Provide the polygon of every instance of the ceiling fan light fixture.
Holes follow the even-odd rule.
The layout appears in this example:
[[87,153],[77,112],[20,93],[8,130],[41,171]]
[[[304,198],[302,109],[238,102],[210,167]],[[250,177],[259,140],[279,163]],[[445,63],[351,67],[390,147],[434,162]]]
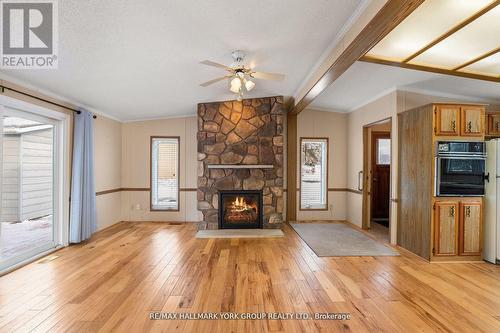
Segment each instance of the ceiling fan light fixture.
[[254,82],[250,80],[246,80],[245,85],[245,87],[247,91],[251,91],[255,86],[255,83]]
[[[224,65],[213,61],[205,60],[201,62],[202,64],[222,69],[230,73],[225,76],[221,77],[202,83],[201,86],[206,87],[223,80],[227,79],[229,86],[229,90],[237,95],[237,100],[242,100],[244,92],[248,92],[254,89],[256,84],[254,80],[257,79],[277,81],[282,81],[286,77],[282,74],[277,73],[257,72],[253,70],[253,65],[249,67],[244,64],[245,53],[241,50],[237,50],[232,53],[232,55],[234,62],[229,66]],[[483,0],[486,1],[493,1],[491,0]]]
[[239,90],[241,88],[242,84],[241,78],[237,76],[230,81],[231,90],[232,89]]
[[241,79],[238,77],[234,77],[230,82],[230,91],[234,93],[238,94],[241,92],[242,84]]
[[230,89],[230,91],[236,94],[239,94],[241,90],[241,88],[236,88],[235,86],[231,86]]

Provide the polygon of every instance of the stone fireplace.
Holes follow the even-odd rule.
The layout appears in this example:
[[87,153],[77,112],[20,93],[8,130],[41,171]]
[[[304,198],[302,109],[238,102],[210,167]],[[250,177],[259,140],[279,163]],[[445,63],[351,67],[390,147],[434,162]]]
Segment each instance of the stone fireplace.
[[[254,228],[281,228],[283,223],[283,145],[284,141],[283,132],[284,119],[283,106],[283,96],[224,102],[204,103],[198,105],[198,187],[197,191],[198,209],[203,213],[203,221],[199,224],[199,229],[215,229],[227,227],[242,228],[249,223]],[[230,191],[250,191],[240,193],[238,201],[221,202],[225,192],[229,195]],[[235,209],[235,214],[228,216],[234,220],[225,226],[222,215],[230,207]],[[261,207],[255,206],[260,200],[251,198],[250,193],[261,193]],[[244,220],[244,224],[235,223],[237,219]],[[260,221],[256,221],[254,217],[260,217]]]

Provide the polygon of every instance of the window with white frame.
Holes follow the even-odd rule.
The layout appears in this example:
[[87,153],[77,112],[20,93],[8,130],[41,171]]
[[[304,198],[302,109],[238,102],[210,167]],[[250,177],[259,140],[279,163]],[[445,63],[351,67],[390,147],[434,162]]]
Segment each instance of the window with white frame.
[[327,210],[328,200],[327,201],[328,157],[328,138],[301,138],[300,169],[300,210]]
[[151,210],[171,210],[175,211],[179,210],[179,137],[151,137]]

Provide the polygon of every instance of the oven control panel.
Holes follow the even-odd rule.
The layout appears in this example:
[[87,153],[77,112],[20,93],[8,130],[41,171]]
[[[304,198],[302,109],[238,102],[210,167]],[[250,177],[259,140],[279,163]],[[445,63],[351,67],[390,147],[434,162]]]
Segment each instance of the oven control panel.
[[446,141],[439,141],[437,144],[437,155],[486,155],[486,147],[484,142],[468,142]]

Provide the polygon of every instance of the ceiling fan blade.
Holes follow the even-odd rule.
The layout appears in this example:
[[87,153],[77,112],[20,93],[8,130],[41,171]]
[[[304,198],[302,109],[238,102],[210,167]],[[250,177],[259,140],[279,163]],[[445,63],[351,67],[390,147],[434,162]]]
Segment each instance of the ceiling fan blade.
[[200,86],[205,87],[206,87],[210,85],[223,80],[229,77],[230,76],[225,76],[221,77],[205,82],[201,84],[200,85]]
[[281,81],[285,79],[285,75],[277,73],[256,72],[255,72],[254,72],[250,75],[253,77],[257,79],[270,80],[277,81]]
[[208,60],[205,60],[200,62],[200,63],[206,65],[219,68],[224,69],[228,71],[232,71],[233,70],[229,67],[225,65]]

